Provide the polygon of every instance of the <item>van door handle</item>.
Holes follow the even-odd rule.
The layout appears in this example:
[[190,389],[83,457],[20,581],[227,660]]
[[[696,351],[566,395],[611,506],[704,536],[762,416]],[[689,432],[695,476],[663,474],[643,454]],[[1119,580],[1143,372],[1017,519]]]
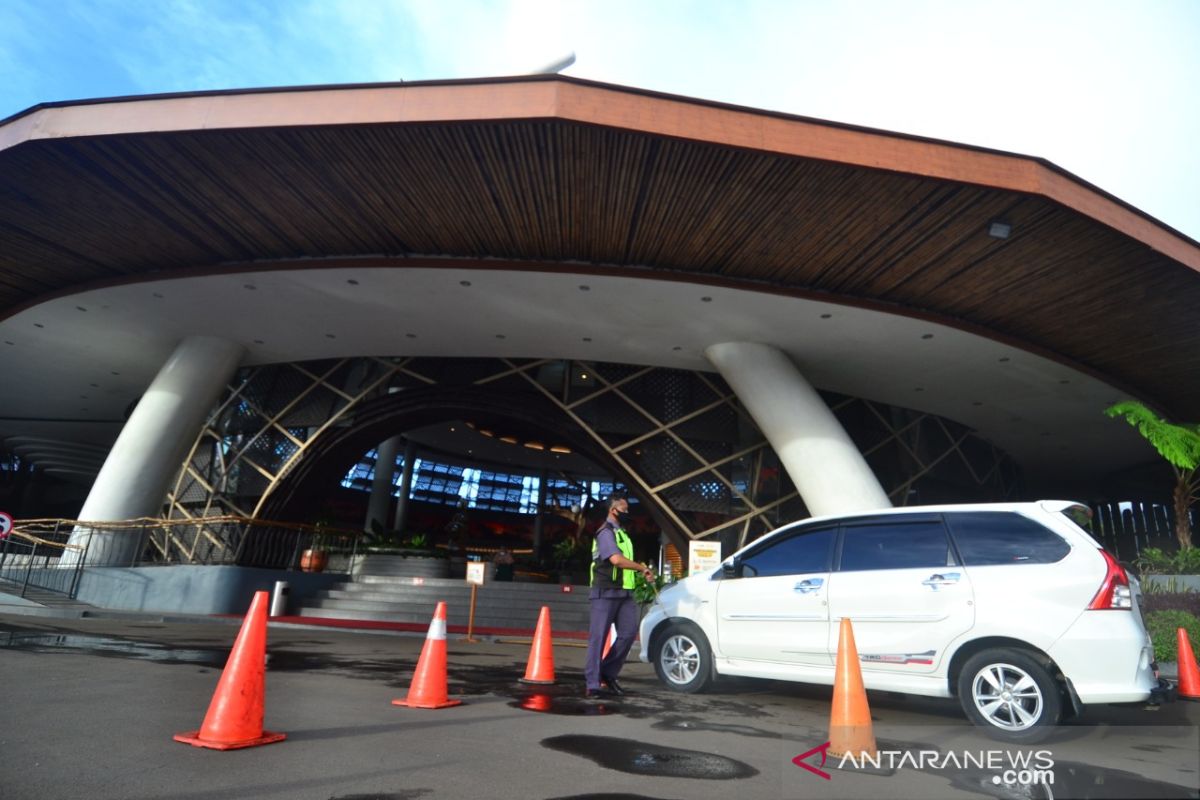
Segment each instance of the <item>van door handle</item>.
[[816,591],[823,585],[823,578],[808,579],[798,582],[794,586],[794,591],[803,594]]
[[961,577],[961,573],[955,572],[947,573],[935,573],[921,583],[922,585],[929,586],[933,591],[937,591],[939,586],[952,585],[957,583]]

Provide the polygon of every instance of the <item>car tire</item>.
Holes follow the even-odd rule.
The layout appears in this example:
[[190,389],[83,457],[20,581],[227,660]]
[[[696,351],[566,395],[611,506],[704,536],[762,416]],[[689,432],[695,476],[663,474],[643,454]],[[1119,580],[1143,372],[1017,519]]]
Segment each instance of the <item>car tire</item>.
[[658,678],[669,688],[677,692],[694,693],[702,691],[711,683],[713,673],[711,649],[703,632],[693,623],[685,621],[668,622],[664,631],[654,637],[653,662]]
[[999,738],[1015,742],[1035,742],[1049,733],[1060,721],[1063,711],[1061,688],[1044,663],[1032,653],[1018,649],[997,648],[982,651],[972,656],[964,663],[957,682],[960,703],[969,721]]

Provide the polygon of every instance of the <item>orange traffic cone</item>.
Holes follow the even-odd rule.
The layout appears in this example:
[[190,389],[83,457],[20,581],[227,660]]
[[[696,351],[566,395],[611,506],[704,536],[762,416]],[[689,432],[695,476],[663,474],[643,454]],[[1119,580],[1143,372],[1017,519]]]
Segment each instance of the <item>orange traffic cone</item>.
[[194,746],[220,750],[236,749],[272,743],[286,739],[286,734],[263,731],[265,684],[267,612],[270,593],[262,591],[255,593],[253,601],[234,644],[200,730],[176,734],[173,739]]
[[1183,699],[1200,700],[1200,671],[1185,628],[1179,626],[1177,630],[1178,672],[1178,696]]
[[446,603],[440,600],[436,607],[408,694],[406,698],[393,700],[391,704],[419,708],[438,709],[462,704],[460,700],[449,700],[448,695],[446,624]]
[[610,630],[602,652],[601,662],[608,656],[608,654],[616,639],[616,632],[615,623],[610,625]]
[[543,606],[540,611],[525,675],[520,681],[524,683],[539,684],[555,684],[555,678],[550,610],[548,606]]
[[828,755],[841,757],[849,752],[857,758],[862,752],[873,758],[877,753],[877,748],[850,619],[842,617],[837,655],[833,698],[831,711]]

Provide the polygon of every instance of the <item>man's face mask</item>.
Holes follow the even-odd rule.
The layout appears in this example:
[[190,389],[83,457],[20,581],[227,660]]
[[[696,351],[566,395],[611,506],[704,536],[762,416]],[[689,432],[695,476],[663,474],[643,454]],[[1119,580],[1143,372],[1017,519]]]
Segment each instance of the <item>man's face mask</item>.
[[631,514],[627,511],[617,511],[616,517],[618,522],[622,528],[626,527],[631,519]]

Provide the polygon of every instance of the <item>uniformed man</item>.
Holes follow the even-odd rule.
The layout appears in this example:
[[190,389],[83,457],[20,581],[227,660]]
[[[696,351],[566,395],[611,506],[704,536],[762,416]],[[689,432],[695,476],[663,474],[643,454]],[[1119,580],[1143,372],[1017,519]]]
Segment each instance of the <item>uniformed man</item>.
[[[585,664],[586,696],[593,697],[609,693],[619,695],[625,693],[617,679],[637,633],[639,610],[632,593],[639,572],[649,581],[654,581],[654,572],[647,566],[633,560],[632,542],[625,530],[629,518],[628,501],[624,492],[619,490],[610,495],[608,516],[595,534],[591,561],[589,638]],[[616,626],[616,637],[606,658],[601,659],[606,638],[614,622]]]

